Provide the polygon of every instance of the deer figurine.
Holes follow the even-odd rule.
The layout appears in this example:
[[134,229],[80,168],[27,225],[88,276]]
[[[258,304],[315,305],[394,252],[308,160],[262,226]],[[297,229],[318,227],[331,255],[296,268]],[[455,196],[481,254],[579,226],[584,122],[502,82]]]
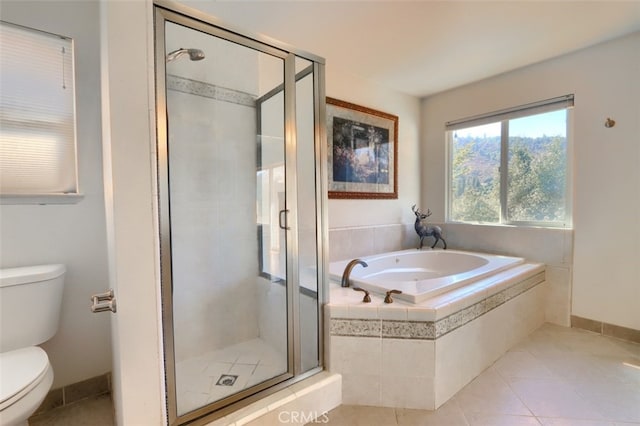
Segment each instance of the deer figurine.
[[411,210],[415,213],[416,218],[414,226],[415,230],[420,238],[420,245],[418,249],[422,249],[423,245],[423,241],[425,237],[429,237],[431,236],[435,237],[435,241],[431,248],[435,247],[439,240],[443,240],[442,241],[444,245],[444,249],[447,249],[446,241],[442,237],[442,231],[440,227],[434,225],[432,226],[422,221],[432,214],[429,209],[426,214],[423,213],[413,205]]

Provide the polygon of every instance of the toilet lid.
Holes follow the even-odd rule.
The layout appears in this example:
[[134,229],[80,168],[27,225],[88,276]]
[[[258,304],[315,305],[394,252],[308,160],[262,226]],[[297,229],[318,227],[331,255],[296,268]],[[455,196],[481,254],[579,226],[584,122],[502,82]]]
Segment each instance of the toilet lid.
[[34,346],[1,353],[0,354],[0,406],[10,399],[26,389],[39,382],[45,374],[49,366],[49,361],[45,351],[39,347]]

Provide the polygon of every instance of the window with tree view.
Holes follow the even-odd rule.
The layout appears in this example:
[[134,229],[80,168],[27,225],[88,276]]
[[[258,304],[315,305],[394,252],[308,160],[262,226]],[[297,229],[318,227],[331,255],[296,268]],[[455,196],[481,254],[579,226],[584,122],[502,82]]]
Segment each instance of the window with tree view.
[[569,107],[573,106],[573,95],[563,97],[463,120],[447,123],[450,158],[449,171],[449,220],[459,222],[520,224],[548,226],[570,226],[569,167],[569,141],[567,133]]

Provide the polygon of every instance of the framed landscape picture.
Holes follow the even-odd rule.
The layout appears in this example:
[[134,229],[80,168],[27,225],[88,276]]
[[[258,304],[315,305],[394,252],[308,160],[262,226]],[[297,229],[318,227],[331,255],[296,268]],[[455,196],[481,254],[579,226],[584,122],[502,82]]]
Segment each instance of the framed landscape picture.
[[350,103],[327,97],[328,173],[328,198],[355,199],[397,199],[397,149],[398,117],[394,115]]

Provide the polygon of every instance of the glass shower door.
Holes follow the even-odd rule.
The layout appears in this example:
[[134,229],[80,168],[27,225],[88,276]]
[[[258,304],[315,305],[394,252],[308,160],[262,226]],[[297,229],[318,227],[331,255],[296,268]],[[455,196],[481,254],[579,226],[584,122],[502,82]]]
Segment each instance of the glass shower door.
[[290,304],[287,288],[287,240],[288,216],[286,188],[287,177],[284,104],[281,99],[262,104],[261,113],[257,113],[257,100],[273,89],[284,85],[284,58],[228,40],[225,33],[217,35],[169,21],[164,23],[167,127],[167,208],[170,242],[171,305],[174,373],[177,416],[197,417],[204,407],[221,407],[293,376],[288,319]]

